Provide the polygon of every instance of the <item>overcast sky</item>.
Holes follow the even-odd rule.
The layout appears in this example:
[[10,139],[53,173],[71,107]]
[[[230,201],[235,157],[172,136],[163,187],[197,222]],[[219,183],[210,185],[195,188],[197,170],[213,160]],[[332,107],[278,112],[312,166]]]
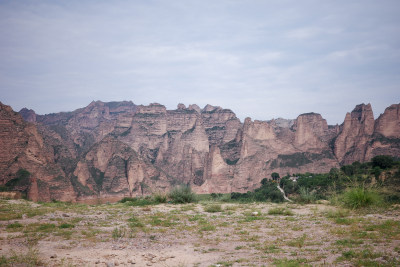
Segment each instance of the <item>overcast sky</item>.
[[313,111],[319,113],[331,124],[342,123],[345,115],[359,103],[371,103],[376,117],[389,105],[400,102],[400,0],[310,1],[203,0],[83,1],[0,1],[0,101],[11,106],[17,111],[24,107],[33,109],[40,114],[73,110],[88,105],[92,100],[111,101],[131,100],[136,104],[162,103],[169,109],[175,109],[178,103],[205,105],[210,104],[232,109],[242,121],[246,117],[263,120],[281,117],[293,119],[300,114]]

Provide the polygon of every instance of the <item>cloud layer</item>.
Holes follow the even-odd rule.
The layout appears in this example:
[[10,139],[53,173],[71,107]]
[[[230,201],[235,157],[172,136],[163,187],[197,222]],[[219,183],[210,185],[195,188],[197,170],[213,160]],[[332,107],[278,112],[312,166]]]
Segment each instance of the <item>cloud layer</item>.
[[330,124],[341,123],[346,113],[360,103],[371,103],[377,117],[388,105],[400,102],[400,7],[399,1],[231,1],[153,1],[0,1],[0,94],[0,100],[18,110],[25,106],[41,113],[75,110],[93,101],[132,100],[135,104],[161,103],[173,110],[178,103],[205,105],[209,103],[231,109],[243,120],[246,116],[263,120],[280,117],[293,118],[302,113],[313,111],[320,113]]

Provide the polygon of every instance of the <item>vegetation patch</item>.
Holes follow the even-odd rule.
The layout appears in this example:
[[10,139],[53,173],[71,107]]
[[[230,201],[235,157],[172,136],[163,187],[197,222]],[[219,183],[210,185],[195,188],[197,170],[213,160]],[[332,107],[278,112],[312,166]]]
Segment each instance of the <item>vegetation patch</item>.
[[292,216],[295,214],[292,211],[284,207],[274,207],[276,208],[272,208],[268,210],[268,214],[271,215],[279,215],[288,216]]
[[178,204],[181,203],[189,203],[196,202],[196,196],[194,192],[193,193],[191,189],[189,186],[185,186],[184,185],[177,187],[173,188],[169,194],[169,198],[171,199],[172,203]]
[[378,205],[382,203],[383,202],[383,198],[376,192],[370,189],[361,186],[357,186],[359,187],[350,188],[344,192],[343,196],[342,197],[344,205],[349,208],[355,209],[367,207],[374,205]]
[[204,211],[212,213],[219,212],[223,211],[222,210],[222,206],[219,204],[214,204],[210,205],[207,205],[204,209]]
[[277,187],[277,183],[274,181],[269,180],[265,177],[261,182],[261,187],[254,190],[253,192],[249,191],[246,193],[241,193],[235,192],[231,193],[231,200],[236,201],[245,202],[260,201],[269,201],[277,203],[285,201],[282,193]]

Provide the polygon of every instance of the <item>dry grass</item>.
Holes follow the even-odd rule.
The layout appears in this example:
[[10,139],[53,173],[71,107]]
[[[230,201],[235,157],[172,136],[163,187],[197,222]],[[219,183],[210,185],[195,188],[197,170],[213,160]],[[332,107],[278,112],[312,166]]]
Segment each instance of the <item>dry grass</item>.
[[26,201],[0,200],[0,267],[20,263],[34,262],[48,266],[90,266],[98,263],[117,263],[122,266],[130,266],[133,261],[138,266],[150,265],[155,266],[279,266],[334,265],[394,266],[400,264],[400,210],[396,207],[377,210],[359,211],[349,210],[323,204],[298,205],[294,204],[227,204],[223,203],[203,204],[165,204],[143,207],[126,205],[122,203],[94,205],[59,203],[50,203],[38,204]]

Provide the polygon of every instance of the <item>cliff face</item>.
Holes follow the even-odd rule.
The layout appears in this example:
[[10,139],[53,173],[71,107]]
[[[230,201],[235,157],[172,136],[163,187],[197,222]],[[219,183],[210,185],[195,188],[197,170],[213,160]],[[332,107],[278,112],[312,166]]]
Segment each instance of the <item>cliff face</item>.
[[371,106],[370,104],[366,105],[362,104],[356,106],[354,110],[351,113],[347,113],[343,124],[341,127],[340,132],[335,142],[335,154],[340,162],[346,164],[356,161],[362,162],[366,160],[366,149],[374,131],[374,118]]
[[379,117],[376,121],[375,126],[375,134],[379,134],[388,138],[400,138],[400,104],[396,105],[394,104],[387,108],[386,108],[385,112],[381,115]]
[[370,144],[367,148],[366,153],[367,157],[371,158],[378,155],[391,155],[400,156],[400,104],[392,105],[386,108],[385,112],[379,116],[375,123],[373,135],[371,139]]
[[25,122],[19,114],[15,112],[9,107],[0,103],[0,184],[6,185],[12,189],[25,192],[30,199],[37,201],[48,201],[55,199],[65,201],[71,201],[76,199],[75,191],[60,166],[55,163],[51,147],[46,144],[37,130],[36,126],[30,123]]
[[[136,196],[158,191],[166,191],[178,184],[190,184],[195,192],[203,193],[240,191],[244,192],[258,187],[261,180],[276,171],[281,175],[303,172],[328,172],[331,168],[356,161],[366,161],[378,154],[400,156],[400,126],[399,105],[391,105],[375,122],[370,105],[359,105],[347,115],[342,125],[329,126],[319,113],[304,113],[294,120],[276,119],[269,121],[252,121],[249,117],[242,123],[231,110],[209,105],[201,109],[196,105],[187,106],[179,104],[177,110],[167,110],[163,105],[155,103],[145,106],[137,106],[130,102],[117,102],[105,103],[97,101],[84,108],[72,112],[43,115],[36,115],[34,111],[23,109],[20,114],[34,125],[26,122],[9,108],[2,112],[1,142],[9,153],[1,156],[2,170],[8,169],[1,177],[4,184],[22,168],[29,168],[19,156],[16,163],[11,164],[17,155],[32,152],[40,161],[30,167],[29,172],[36,173],[52,188],[53,181],[61,181],[65,184],[63,192],[57,199],[69,199],[80,200],[102,198],[118,199],[124,196]],[[60,191],[40,188],[32,182],[29,190],[40,192],[46,189],[46,199],[51,199]],[[49,169],[54,172],[50,176]]]

